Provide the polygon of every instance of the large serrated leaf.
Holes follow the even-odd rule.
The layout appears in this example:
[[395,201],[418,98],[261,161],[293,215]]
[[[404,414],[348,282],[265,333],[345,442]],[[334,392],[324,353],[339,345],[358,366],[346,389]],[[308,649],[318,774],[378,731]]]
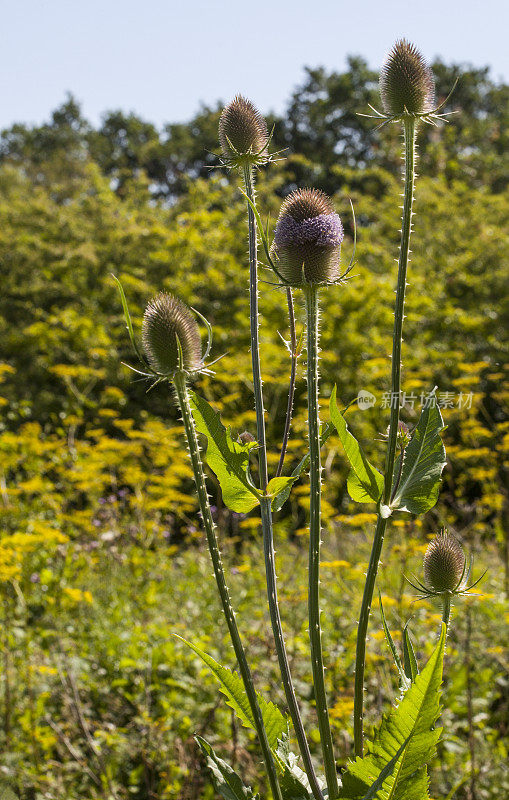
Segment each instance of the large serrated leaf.
[[292,768],[285,764],[282,767],[282,773],[279,780],[280,786],[284,800],[310,800],[312,796],[311,792],[305,787],[309,786],[305,773],[296,765]]
[[336,399],[336,386],[334,386],[330,399],[330,416],[339,436],[351,467],[347,482],[347,488],[351,498],[355,501],[360,503],[373,502],[378,502],[382,494],[384,483],[383,477],[368,461],[360,445],[348,428],[345,419],[338,409]]
[[235,772],[226,762],[217,756],[211,746],[201,736],[195,736],[195,740],[200,748],[206,760],[207,765],[211,772],[215,788],[225,800],[258,800],[260,795],[254,794],[250,787],[246,787],[239,776]]
[[360,800],[367,797],[379,800],[428,800],[428,781],[426,765],[433,755],[441,730],[434,727],[440,712],[439,701],[443,667],[443,660],[447,627],[443,624],[440,640],[424,669],[416,678],[397,707],[383,720],[370,746],[368,755],[349,764],[344,775],[340,797],[350,800]]
[[[246,694],[242,680],[238,675],[228,668],[221,665],[210,656],[190,642],[179,636],[177,637],[193,650],[209,668],[220,682],[221,690],[225,696],[228,704],[235,712],[243,724],[252,730],[256,730],[255,724],[248,698]],[[286,736],[288,731],[288,720],[273,703],[265,700],[261,695],[257,693],[257,698],[265,727],[269,744],[274,751],[277,747],[279,740]]]
[[[426,512],[436,504],[438,498],[441,475],[446,463],[446,453],[440,434],[445,428],[439,408],[435,405],[430,405],[422,409],[418,424],[413,432],[410,442],[404,451],[401,475],[396,492],[390,504],[391,508],[416,514],[421,514]],[[395,482],[400,471],[401,455],[396,460],[394,472]]]
[[[280,778],[280,785],[284,800],[309,800],[313,797],[306,773],[298,766],[299,757],[290,750],[290,746],[288,733],[285,733],[278,742],[274,755],[276,762],[281,773]],[[325,783],[318,778],[319,785],[324,789]]]
[[190,397],[191,408],[197,431],[206,436],[208,442],[205,454],[205,461],[215,474],[220,484],[223,500],[226,506],[235,512],[246,513],[252,510],[259,502],[259,493],[250,481],[248,473],[250,451],[258,445],[253,442],[244,444],[234,441],[229,430],[222,424],[219,414],[202,398],[192,391]]

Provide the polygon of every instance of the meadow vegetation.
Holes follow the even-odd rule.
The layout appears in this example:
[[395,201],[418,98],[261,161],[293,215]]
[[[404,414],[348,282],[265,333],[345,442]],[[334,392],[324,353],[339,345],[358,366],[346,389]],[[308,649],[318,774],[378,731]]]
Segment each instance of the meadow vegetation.
[[[43,127],[12,126],[0,139],[0,415],[0,588],[2,621],[0,697],[0,776],[25,800],[125,800],[195,800],[213,798],[192,734],[232,745],[228,756],[260,790],[256,745],[217,696],[215,684],[199,660],[171,634],[181,633],[219,659],[232,660],[199,521],[181,427],[167,392],[148,388],[120,363],[133,361],[113,274],[121,276],[134,321],[140,321],[148,298],[165,288],[205,314],[214,328],[215,377],[201,377],[199,390],[235,432],[256,432],[250,366],[244,203],[234,178],[217,167],[217,109],[203,108],[190,124],[170,125],[162,132],[137,117],[113,112],[94,130],[71,97]],[[387,541],[378,583],[392,630],[400,630],[409,617],[418,654],[429,655],[441,608],[429,601],[416,601],[403,575],[419,571],[428,538],[446,523],[488,573],[478,595],[457,604],[445,660],[446,727],[432,771],[432,797],[489,800],[508,792],[508,657],[504,645],[509,615],[507,596],[509,577],[507,456],[509,448],[507,350],[508,86],[494,83],[486,70],[462,69],[450,124],[421,134],[411,286],[406,305],[403,388],[408,396],[402,419],[415,425],[424,395],[436,385],[443,412],[448,459],[438,505],[423,519],[396,520]],[[289,103],[285,121],[275,119],[274,149],[292,147],[257,180],[258,203],[276,218],[281,197],[297,186],[312,185],[329,192],[346,225],[345,251],[351,247],[350,198],[358,221],[357,265],[349,282],[322,294],[321,401],[326,406],[333,385],[345,406],[362,389],[375,395],[375,405],[362,412],[355,404],[346,416],[371,461],[379,460],[387,425],[393,295],[399,227],[400,143],[392,128],[377,134],[356,112],[374,99],[376,77],[359,58],[341,75],[311,69]],[[375,513],[359,513],[346,492],[347,465],[337,438],[331,436],[324,452],[323,626],[328,663],[327,687],[341,764],[352,755],[352,679],[356,624]],[[258,684],[284,705],[266,610],[258,513],[238,514],[225,509],[213,475],[214,503],[239,620]],[[308,488],[304,477],[275,519],[278,567],[290,656],[311,742],[318,754],[316,723],[309,686],[305,604]],[[281,441],[290,359],[277,333],[287,334],[281,299],[269,270],[260,288],[262,359],[269,442]],[[398,674],[388,666],[386,642],[377,632],[368,639],[367,726],[391,706]],[[307,446],[304,357],[299,363],[294,422],[286,467],[295,466]],[[438,95],[447,93],[456,68],[436,63]]]

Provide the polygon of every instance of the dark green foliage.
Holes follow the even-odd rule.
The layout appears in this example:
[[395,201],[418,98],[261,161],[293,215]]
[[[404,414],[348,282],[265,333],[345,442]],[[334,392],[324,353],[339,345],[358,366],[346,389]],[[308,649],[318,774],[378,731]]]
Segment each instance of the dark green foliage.
[[[213,673],[218,681],[222,692],[226,696],[228,704],[246,727],[256,730],[253,716],[241,678],[230,669],[220,664],[193,644],[183,639],[188,646],[200,657]],[[262,696],[258,695],[258,702],[261,710],[269,744],[272,750],[277,750],[278,742],[288,735],[289,720],[283,716],[277,707],[272,703],[265,700]]]
[[212,774],[214,784],[216,789],[225,800],[259,800],[259,795],[254,795],[250,787],[246,787],[239,776],[225,761],[218,757],[211,747],[203,738],[196,736],[195,738],[202,752],[206,759],[207,764]]
[[446,453],[441,437],[444,427],[440,411],[435,405],[434,395],[430,393],[431,400],[429,406],[423,408],[418,422],[403,453],[398,456],[394,469],[394,495],[390,502],[392,508],[416,514],[425,513],[435,505],[438,499],[442,472],[446,464]]
[[331,420],[339,436],[351,469],[347,484],[350,497],[357,502],[373,502],[377,503],[381,496],[384,483],[383,476],[370,464],[358,442],[349,430],[343,415],[339,411],[336,400],[336,387],[334,386],[331,395],[329,404]]

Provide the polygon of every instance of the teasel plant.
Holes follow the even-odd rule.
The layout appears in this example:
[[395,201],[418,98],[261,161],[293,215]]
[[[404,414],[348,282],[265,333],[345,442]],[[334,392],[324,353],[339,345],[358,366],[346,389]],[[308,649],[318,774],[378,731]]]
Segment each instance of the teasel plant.
[[[319,424],[319,292],[335,290],[349,278],[355,262],[356,238],[355,215],[352,258],[344,270],[340,265],[344,231],[331,199],[315,188],[293,191],[282,203],[272,242],[258,210],[255,193],[255,170],[273,160],[267,123],[250,101],[239,95],[224,109],[218,126],[223,165],[241,174],[248,217],[251,354],[257,433],[234,439],[214,409],[188,386],[203,374],[211,375],[212,330],[204,316],[163,292],[148,302],[142,325],[142,349],[137,346],[124,292],[119,284],[129,335],[143,368],[134,370],[153,384],[170,383],[182,415],[201,513],[221,603],[241,676],[186,641],[215,675],[228,702],[244,724],[257,732],[272,797],[278,800],[359,800],[429,798],[427,768],[441,733],[437,726],[444,654],[452,600],[474,588],[461,544],[443,531],[431,541],[424,558],[424,581],[411,578],[419,598],[438,598],[443,607],[439,640],[425,666],[420,671],[407,624],[402,631],[402,657],[396,648],[380,601],[382,626],[400,678],[400,699],[376,728],[364,755],[363,704],[366,634],[387,521],[397,512],[423,515],[436,504],[446,456],[441,436],[444,426],[433,388],[412,431],[400,419],[402,329],[413,210],[416,132],[419,123],[437,124],[443,104],[435,108],[433,75],[419,51],[407,41],[398,40],[383,66],[380,82],[383,111],[372,110],[381,127],[390,123],[402,124],[405,162],[402,225],[395,304],[391,376],[391,407],[384,472],[379,471],[368,460],[344,417],[350,404],[340,409],[335,386],[329,400],[330,421]],[[321,451],[332,432],[337,432],[350,466],[346,489],[354,502],[377,504],[377,519],[357,630],[354,696],[354,760],[348,762],[339,782],[328,711],[320,615]],[[206,437],[205,463],[217,476],[225,506],[241,514],[260,508],[268,602],[275,645],[289,716],[256,692],[231,603],[210,508],[198,436]],[[309,467],[310,487],[308,614],[313,689],[323,761],[323,776],[314,766],[287,657],[278,599],[272,516],[286,502],[296,481]],[[276,285],[286,291],[290,328],[291,374],[282,446],[276,475],[269,477],[260,360],[258,298],[258,241]],[[309,450],[289,476],[283,475],[291,421],[297,362],[301,346],[295,331],[294,290],[303,297],[306,317],[307,395]],[[204,739],[196,736],[218,792],[227,800],[254,800],[258,797]],[[303,769],[290,745],[290,720],[294,730]],[[208,342],[203,355],[198,320],[207,328]],[[258,481],[252,479],[250,468],[255,457],[258,463]]]
[[[261,222],[255,204],[254,171],[261,164],[270,161],[268,150],[270,139],[265,121],[253,104],[241,96],[237,96],[223,111],[219,123],[219,138],[222,148],[225,166],[241,168],[244,182],[244,195],[247,200],[249,248],[251,357],[257,434],[259,486],[262,492],[266,491],[268,483],[267,451],[259,340],[258,283],[257,222]],[[277,656],[288,706],[307,777],[316,799],[323,796],[313,765],[291,674],[286,648],[279,607],[271,503],[270,497],[265,497],[260,502],[268,603]],[[283,445],[280,458],[280,466],[284,460],[284,451],[288,438],[295,378],[294,365],[295,349],[292,353],[292,372]],[[292,342],[295,343],[294,313],[291,286],[287,286],[287,296]]]
[[311,188],[292,192],[283,203],[276,226],[273,243],[269,253],[270,261],[283,283],[288,286],[300,288],[304,294],[306,314],[308,412],[310,496],[309,555],[308,586],[308,620],[313,681],[319,730],[329,798],[337,798],[339,790],[325,685],[319,598],[321,527],[321,490],[320,426],[318,400],[319,365],[319,309],[318,296],[319,288],[338,282],[347,275],[340,276],[339,265],[342,241],[344,236],[342,223],[330,199],[322,192]]
[[[435,124],[446,115],[438,113],[448,100],[434,108],[434,80],[431,69],[416,47],[404,39],[400,39],[395,44],[386,59],[380,74],[380,91],[383,107],[382,111],[372,108],[374,118],[380,120],[378,129],[390,123],[400,124],[403,130],[404,150],[404,183],[401,236],[399,254],[393,336],[391,386],[390,418],[382,494],[378,501],[378,514],[358,624],[356,651],[354,704],[354,746],[357,757],[363,754],[364,679],[367,630],[377,572],[389,517],[398,507],[398,490],[402,475],[394,477],[394,471],[400,415],[401,378],[404,307],[412,228],[414,193],[416,174],[416,131],[419,123]],[[403,469],[405,454],[404,448],[399,457],[399,466]]]
[[[154,297],[147,305],[143,319],[142,332],[142,349],[137,344],[123,288],[117,279],[129,334],[135,351],[143,365],[144,371],[134,368],[135,372],[152,381],[154,386],[165,381],[173,386],[176,400],[182,416],[203,526],[205,531],[218,592],[251,713],[252,723],[257,735],[262,752],[267,777],[274,798],[283,799],[275,764],[258,698],[254,686],[252,675],[239,632],[222,562],[215,526],[212,515],[195,423],[193,417],[188,383],[203,374],[211,374],[210,367],[206,365],[212,342],[212,330],[206,318],[169,293],[162,292]],[[206,325],[208,337],[206,350],[202,356],[201,335],[195,315]],[[206,743],[200,741],[200,747],[206,748]]]
[[[323,755],[328,798],[338,797],[339,790],[325,686],[319,599],[321,527],[321,468],[320,449],[328,434],[320,436],[320,426],[318,400],[319,360],[319,317],[318,288],[341,283],[346,279],[354,265],[356,237],[354,233],[354,252],[348,268],[341,275],[339,267],[341,246],[344,236],[343,225],[329,197],[319,190],[309,188],[292,192],[283,203],[277,222],[272,245],[270,245],[255,202],[247,196],[250,207],[257,222],[267,262],[279,280],[279,286],[303,291],[306,317],[309,456],[303,460],[292,477],[297,477],[309,464],[310,484],[310,523],[309,546],[308,615],[312,671],[321,746]],[[298,738],[301,754],[306,745],[301,743]]]

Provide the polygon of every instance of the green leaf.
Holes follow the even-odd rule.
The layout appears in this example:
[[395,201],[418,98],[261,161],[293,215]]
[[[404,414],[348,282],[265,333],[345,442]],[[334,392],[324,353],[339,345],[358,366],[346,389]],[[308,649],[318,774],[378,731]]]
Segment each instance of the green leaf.
[[312,795],[308,779],[306,774],[298,765],[299,758],[289,749],[289,737],[286,732],[278,742],[277,748],[274,754],[279,770],[281,771],[280,784],[284,800],[310,800]]
[[407,737],[395,755],[381,772],[366,794],[361,800],[374,800],[379,790],[383,788],[384,781],[393,773],[397,765],[399,759],[407,745],[411,737]]
[[259,502],[259,492],[253,485],[249,477],[249,457],[250,451],[258,446],[256,442],[240,443],[233,440],[229,431],[221,422],[219,414],[202,398],[195,393],[191,391],[190,400],[193,416],[198,432],[206,436],[208,442],[205,454],[205,461],[215,474],[220,484],[224,503],[227,507],[236,512],[246,513],[252,510]]
[[297,480],[298,476],[292,476],[286,477],[275,477],[270,480],[267,486],[267,494],[272,497],[271,507],[274,512],[280,509],[285,500],[279,505],[279,498],[286,492],[286,500],[290,493],[293,483]]
[[[307,778],[304,771],[299,768],[295,762],[292,767],[286,764],[282,765],[282,773],[279,781],[284,800],[310,800],[312,796]],[[291,755],[296,762],[298,757],[292,753]]]
[[[438,498],[441,475],[446,463],[446,452],[440,434],[445,428],[439,407],[434,406],[422,408],[419,421],[404,452],[401,476],[397,490],[390,504],[391,508],[418,514],[425,513],[435,505]],[[399,474],[401,455],[396,460],[394,472],[394,482]]]
[[419,673],[418,666],[413,647],[408,628],[408,621],[403,630],[402,636],[404,661],[404,669],[407,679],[414,681]]
[[[256,730],[255,724],[248,698],[245,691],[242,679],[230,669],[221,665],[210,656],[190,642],[177,635],[177,637],[192,649],[203,661],[209,667],[220,683],[222,692],[226,697],[228,705],[233,709],[244,725],[252,730]],[[273,703],[267,701],[257,692],[257,698],[271,749],[276,749],[279,741],[288,733],[288,720]]]
[[366,756],[350,763],[344,775],[340,797],[356,800],[375,797],[379,800],[425,800],[429,797],[426,765],[433,756],[441,730],[434,727],[440,712],[439,704],[445,643],[447,628],[444,624],[438,644],[425,667],[405,694],[399,705],[383,719]]
[[405,690],[409,688],[411,682],[408,678],[402,665],[401,660],[389,630],[386,620],[380,592],[379,593],[379,602],[382,620],[382,623],[387,642],[392,654],[400,676],[401,687]]
[[[130,314],[124,290],[120,281],[113,273],[112,277],[116,283],[119,291],[123,310],[127,329],[133,349],[141,362],[146,365],[147,363],[146,359],[140,351],[137,344]],[[3,800],[2,795],[0,795],[0,800]]]
[[378,502],[382,494],[384,483],[383,477],[368,461],[360,445],[350,431],[343,416],[338,409],[336,401],[336,386],[334,386],[330,399],[330,411],[331,419],[338,433],[351,467],[347,482],[347,488],[351,498],[355,501],[363,503],[370,502]]
[[239,776],[235,772],[226,762],[217,756],[210,745],[201,736],[195,736],[195,740],[200,748],[206,760],[207,765],[211,771],[214,785],[218,793],[226,800],[257,800],[260,796],[254,794],[250,787],[246,787]]

